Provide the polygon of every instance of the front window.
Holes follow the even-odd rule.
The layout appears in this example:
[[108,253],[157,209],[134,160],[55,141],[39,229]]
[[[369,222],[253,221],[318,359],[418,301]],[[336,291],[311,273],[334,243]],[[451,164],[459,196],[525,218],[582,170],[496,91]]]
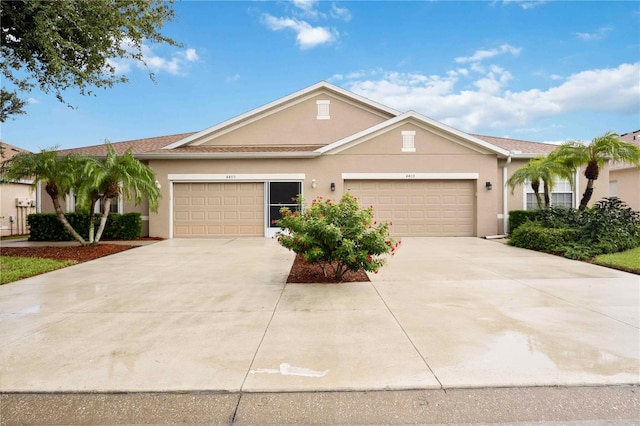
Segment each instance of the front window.
[[[574,194],[569,181],[564,179],[556,179],[551,195],[551,206],[560,206],[568,208],[572,208],[574,205]],[[530,183],[527,183],[525,187],[525,206],[526,210],[535,210],[539,208],[536,200],[535,194],[532,189]],[[540,191],[541,189],[540,196],[544,199],[543,187],[541,183]]]
[[298,206],[296,202],[297,197],[302,191],[302,187],[301,182],[269,182],[268,185],[269,209],[269,227],[273,228],[277,227],[274,222],[281,218],[280,208],[287,207],[293,212],[298,210]]

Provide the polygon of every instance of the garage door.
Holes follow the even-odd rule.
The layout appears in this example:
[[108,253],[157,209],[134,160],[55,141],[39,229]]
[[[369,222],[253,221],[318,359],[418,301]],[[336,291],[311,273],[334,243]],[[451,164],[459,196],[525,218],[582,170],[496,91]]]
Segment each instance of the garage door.
[[252,236],[264,236],[264,194],[263,183],[246,183],[175,183],[173,194],[173,232],[174,237],[229,237]]
[[362,206],[374,205],[375,217],[379,220],[385,220],[393,223],[391,229],[392,235],[403,236],[475,236],[475,185],[473,180],[435,180],[413,181],[394,181],[390,180],[378,181],[366,181],[345,181],[345,189],[358,198]]

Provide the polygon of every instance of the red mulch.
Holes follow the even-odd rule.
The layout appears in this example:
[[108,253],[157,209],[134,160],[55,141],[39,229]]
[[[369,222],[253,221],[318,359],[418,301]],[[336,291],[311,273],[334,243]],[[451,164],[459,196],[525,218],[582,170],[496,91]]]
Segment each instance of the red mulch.
[[325,277],[322,272],[320,266],[316,264],[310,265],[302,262],[302,256],[298,254],[295,259],[288,277],[287,283],[330,283],[353,282],[370,282],[369,278],[365,272],[363,271],[354,272],[348,271],[343,275],[342,280],[336,280],[331,276]]
[[83,262],[95,259],[126,250],[137,247],[138,246],[110,244],[100,244],[96,246],[82,246],[58,247],[1,247],[0,252],[1,256],[24,257],[34,257],[47,258],[57,260],[73,260],[77,262]]

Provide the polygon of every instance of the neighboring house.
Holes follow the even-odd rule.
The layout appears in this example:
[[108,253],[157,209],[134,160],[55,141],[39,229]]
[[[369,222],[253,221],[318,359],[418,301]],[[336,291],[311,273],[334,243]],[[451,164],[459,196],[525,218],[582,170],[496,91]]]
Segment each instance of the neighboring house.
[[[634,210],[640,211],[640,169],[633,164],[615,163],[610,165],[609,184],[609,190],[610,196],[616,196],[622,200]],[[632,143],[640,148],[640,130],[620,135],[620,139],[626,142]]]
[[[520,186],[513,195],[503,187],[506,179],[529,159],[554,149],[553,145],[468,134],[412,111],[403,113],[328,83],[321,82],[199,132],[124,142],[112,144],[119,153],[131,146],[137,158],[147,163],[155,171],[162,194],[158,213],[149,213],[146,206],[135,207],[119,202],[120,212],[141,211],[150,236],[168,238],[252,236],[267,237],[274,235],[280,208],[286,205],[294,207],[296,194],[302,193],[307,202],[318,197],[338,199],[347,191],[357,196],[363,206],[373,205],[377,219],[392,221],[391,232],[399,236],[484,236],[505,233],[508,210],[527,208],[527,192]],[[104,145],[62,151],[101,156],[107,152]],[[607,195],[606,189],[596,188],[595,200]],[[570,204],[575,206],[577,196],[571,191]],[[608,182],[608,171],[605,167],[602,178]]]
[[[0,183],[0,236],[21,235],[28,233],[27,215],[36,212],[36,192],[32,185],[34,181],[14,181],[16,182]],[[28,151],[0,141],[0,162],[4,162],[19,153]]]

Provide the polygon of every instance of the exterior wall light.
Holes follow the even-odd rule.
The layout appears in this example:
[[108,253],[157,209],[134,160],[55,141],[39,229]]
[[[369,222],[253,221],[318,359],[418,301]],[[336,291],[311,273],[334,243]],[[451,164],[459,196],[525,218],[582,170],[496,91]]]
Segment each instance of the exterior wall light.
[[155,183],[156,187],[159,189],[161,189],[161,185],[159,181],[156,178]]
[[488,181],[485,184],[485,188],[488,190],[492,190],[492,183]]
[[332,192],[336,190],[336,186],[334,182],[332,182],[330,186],[330,188]]
[[316,179],[312,179],[311,184],[311,188],[315,189],[317,187],[317,183]]

